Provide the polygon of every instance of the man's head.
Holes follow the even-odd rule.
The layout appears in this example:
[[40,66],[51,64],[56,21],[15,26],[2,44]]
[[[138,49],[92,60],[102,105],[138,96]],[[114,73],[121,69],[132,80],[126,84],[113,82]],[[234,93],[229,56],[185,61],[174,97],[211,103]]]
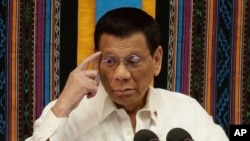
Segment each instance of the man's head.
[[153,53],[160,44],[160,33],[159,28],[157,24],[153,18],[145,12],[139,9],[130,7],[123,7],[125,8],[120,8],[112,10],[103,15],[97,23],[96,26],[94,36],[95,49],[99,51],[99,42],[101,37],[103,33],[106,33],[114,35],[118,37],[125,37],[131,35],[136,32],[140,32],[143,33],[147,41],[147,43],[151,53]]
[[122,107],[128,110],[137,110],[144,105],[146,94],[150,84],[153,80],[153,78],[159,74],[161,68],[162,54],[162,49],[159,42],[160,35],[159,34],[159,30],[157,25],[153,18],[146,13],[138,9],[132,8],[117,8],[119,9],[112,10],[106,13],[99,21],[96,26],[95,35],[95,40],[96,50],[101,51],[101,56],[99,62],[99,70],[100,78],[104,87],[112,100],[116,103],[118,107]]

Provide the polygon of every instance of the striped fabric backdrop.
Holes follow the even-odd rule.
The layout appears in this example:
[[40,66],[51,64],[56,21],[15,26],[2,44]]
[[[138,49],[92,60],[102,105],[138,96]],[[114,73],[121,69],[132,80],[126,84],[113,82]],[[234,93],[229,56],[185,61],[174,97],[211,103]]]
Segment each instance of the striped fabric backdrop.
[[178,91],[196,98],[200,103],[214,118],[215,122],[221,125],[229,135],[229,124],[250,124],[250,9],[250,0],[138,0],[97,0],[93,1],[87,0],[70,1],[56,0],[52,1],[48,0],[1,0],[0,5],[0,123],[0,140],[18,140],[22,141],[28,136],[32,134],[34,120],[39,117],[44,106],[53,99],[57,98],[64,85],[70,71],[85,58],[93,52],[93,36],[94,26],[97,20],[101,17],[103,13],[110,9],[125,6],[130,6],[140,8],[144,10],[154,17],[160,25],[162,37],[162,44],[164,52],[163,67],[159,76],[155,78],[154,83],[155,87],[165,88],[174,91]]
[[0,19],[0,32],[1,36],[0,47],[1,59],[0,82],[0,140],[12,141],[17,140],[22,141],[33,133],[33,121],[39,117],[44,106],[48,102],[59,94],[59,74],[60,34],[60,0],[51,1],[33,0],[7,0],[9,1],[2,0],[0,3],[1,8]]

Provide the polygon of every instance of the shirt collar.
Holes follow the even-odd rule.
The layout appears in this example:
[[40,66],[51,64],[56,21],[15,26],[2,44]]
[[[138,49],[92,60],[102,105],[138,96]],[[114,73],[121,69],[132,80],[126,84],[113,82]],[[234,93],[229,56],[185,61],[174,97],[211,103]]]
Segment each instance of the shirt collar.
[[[158,113],[156,108],[157,102],[158,101],[157,98],[156,93],[155,95],[154,89],[151,85],[149,88],[149,90],[147,95],[146,104],[140,111],[143,111],[150,112],[150,114],[151,118],[155,125],[157,123],[156,120],[157,122],[157,117]],[[104,120],[114,112],[117,110],[118,110],[115,105],[109,97],[107,96],[104,101],[104,103],[103,107],[102,112],[101,111],[99,118],[101,123]],[[102,91],[108,95],[106,91],[104,91],[106,90]]]

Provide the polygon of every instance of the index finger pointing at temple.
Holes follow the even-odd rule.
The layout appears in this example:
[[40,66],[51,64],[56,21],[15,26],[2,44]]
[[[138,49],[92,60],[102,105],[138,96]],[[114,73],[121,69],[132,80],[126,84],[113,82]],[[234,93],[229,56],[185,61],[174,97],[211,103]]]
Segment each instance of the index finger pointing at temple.
[[101,51],[97,52],[91,55],[81,62],[77,68],[81,69],[82,70],[86,70],[91,62],[94,62],[98,57],[99,55],[100,57],[101,52],[99,52]]

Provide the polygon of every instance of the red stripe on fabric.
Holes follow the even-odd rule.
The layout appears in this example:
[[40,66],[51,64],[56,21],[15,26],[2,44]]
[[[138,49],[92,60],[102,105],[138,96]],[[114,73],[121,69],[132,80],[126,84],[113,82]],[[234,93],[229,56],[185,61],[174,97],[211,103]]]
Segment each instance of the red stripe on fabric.
[[191,20],[191,11],[192,7],[191,0],[186,0],[184,6],[184,10],[183,8],[184,14],[186,16],[183,16],[184,20],[183,21],[183,35],[182,40],[183,38],[182,56],[182,74],[181,79],[182,77],[181,84],[181,90],[184,94],[188,94],[189,92],[189,75],[190,55],[190,38],[188,38],[192,36],[190,36]]
[[36,8],[36,19],[35,23],[36,27],[35,26],[36,31],[35,42],[35,65],[35,91],[35,100],[34,98],[35,104],[35,119],[37,119],[40,115],[44,105],[43,106],[44,96],[44,56],[43,58],[44,52],[44,21],[45,23],[44,16],[45,2],[43,1],[37,1]]

